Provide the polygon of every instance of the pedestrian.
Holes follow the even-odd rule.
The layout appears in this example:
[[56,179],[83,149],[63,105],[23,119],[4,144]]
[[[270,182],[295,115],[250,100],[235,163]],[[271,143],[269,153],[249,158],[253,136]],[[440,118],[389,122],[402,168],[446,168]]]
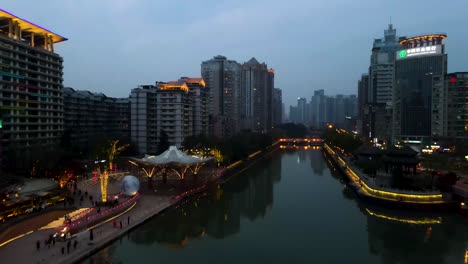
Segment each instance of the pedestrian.
[[41,241],[37,240],[36,245],[37,251],[41,250],[40,249],[40,242]]
[[87,197],[88,196],[88,192],[86,190],[85,192],[85,196]]
[[128,226],[130,223],[130,216],[128,216],[127,218]]
[[54,236],[52,239],[52,245],[55,246],[56,240],[56,239]]
[[65,252],[65,248],[63,247],[62,246],[61,251],[61,252],[63,256]]
[[78,242],[79,241],[75,240],[73,245],[74,249],[76,249],[78,244]]
[[120,228],[121,230],[123,226],[122,225],[122,221],[120,219]]
[[92,228],[90,231],[90,241],[93,241],[94,237],[93,230]]
[[71,240],[68,240],[67,245],[67,254],[71,253],[70,252]]

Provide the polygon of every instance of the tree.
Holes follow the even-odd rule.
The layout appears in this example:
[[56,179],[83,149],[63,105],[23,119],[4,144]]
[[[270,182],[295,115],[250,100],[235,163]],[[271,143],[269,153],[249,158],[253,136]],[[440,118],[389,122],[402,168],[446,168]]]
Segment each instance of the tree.
[[159,142],[157,145],[157,152],[156,154],[158,155],[162,153],[167,150],[170,146],[169,138],[167,133],[163,130],[161,130],[160,133]]
[[120,145],[119,147],[119,140],[115,140],[110,142],[102,150],[101,156],[99,160],[104,161],[98,164],[102,165],[98,167],[98,172],[101,177],[101,188],[102,202],[107,202],[107,189],[109,172],[112,171],[115,159],[123,150],[129,146],[128,144]]

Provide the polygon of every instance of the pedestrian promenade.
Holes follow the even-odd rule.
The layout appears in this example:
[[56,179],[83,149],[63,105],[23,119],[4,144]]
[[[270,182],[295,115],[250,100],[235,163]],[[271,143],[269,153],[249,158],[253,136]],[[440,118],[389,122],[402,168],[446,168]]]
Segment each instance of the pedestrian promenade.
[[[174,200],[167,196],[143,195],[132,209],[127,212],[111,220],[93,228],[93,239],[91,242],[89,231],[77,235],[70,240],[69,251],[67,247],[68,242],[56,242],[55,245],[45,246],[44,242],[52,230],[48,229],[39,230],[14,241],[0,248],[0,258],[3,263],[13,263],[17,264],[36,263],[74,263],[86,256],[90,255],[107,243],[119,237],[131,229],[165,209],[171,206]],[[36,242],[40,240],[40,249],[36,250]],[[118,224],[116,229],[112,223],[114,219]],[[73,248],[75,241],[77,241],[77,247]],[[120,229],[120,222],[122,222],[122,229]],[[60,251],[64,248],[64,254]],[[130,223],[127,222],[130,218]]]
[[[169,196],[150,194],[140,196],[136,203],[126,210],[90,228],[93,229],[93,241],[90,240],[90,232],[87,230],[77,234],[70,240],[70,243],[57,241],[55,244],[46,245],[45,240],[52,234],[56,232],[54,228],[63,223],[65,211],[61,215],[56,215],[57,219],[50,219],[49,223],[42,226],[34,226],[24,232],[24,236],[12,241],[0,248],[0,258],[2,263],[13,263],[18,264],[25,263],[72,263],[90,254],[107,243],[117,238],[127,231],[172,205],[176,201]],[[78,190],[73,196],[74,200],[74,205],[78,208],[76,212],[94,207],[92,202],[100,199],[99,181],[89,180],[83,180],[78,182]],[[119,185],[120,179],[126,174],[117,174],[110,180],[109,189],[109,193],[118,193],[120,190]],[[44,216],[38,216],[29,220],[33,221],[41,219]],[[117,228],[112,224],[116,220]],[[38,251],[37,247],[38,240],[40,247]],[[122,228],[120,228],[120,222],[122,222]],[[64,252],[62,255],[62,247]]]

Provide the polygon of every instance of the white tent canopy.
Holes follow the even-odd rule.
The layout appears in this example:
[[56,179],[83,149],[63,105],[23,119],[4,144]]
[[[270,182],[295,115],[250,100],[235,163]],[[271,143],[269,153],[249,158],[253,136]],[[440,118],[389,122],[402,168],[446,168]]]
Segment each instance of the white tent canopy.
[[195,156],[188,155],[181,151],[175,146],[170,146],[168,150],[157,156],[144,155],[146,156],[141,159],[134,159],[137,161],[151,165],[167,165],[171,164],[178,165],[193,165],[197,164],[204,163],[213,159],[213,157],[203,158]]

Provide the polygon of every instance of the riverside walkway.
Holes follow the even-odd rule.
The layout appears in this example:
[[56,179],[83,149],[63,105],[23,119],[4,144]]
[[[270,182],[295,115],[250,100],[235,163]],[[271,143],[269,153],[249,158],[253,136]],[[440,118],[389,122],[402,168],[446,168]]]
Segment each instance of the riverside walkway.
[[[0,248],[0,257],[3,263],[13,263],[17,264],[28,263],[75,263],[84,257],[90,255],[107,243],[117,238],[156,214],[169,207],[175,202],[171,197],[143,195],[132,209],[116,217],[117,223],[123,222],[122,229],[113,227],[112,221],[106,222],[97,227],[93,228],[93,234],[94,238],[91,242],[89,232],[84,232],[84,235],[79,235],[71,239],[70,253],[67,253],[67,242],[58,242],[54,245],[48,247],[44,245],[44,241],[48,236],[51,231],[50,229],[39,230],[12,242]],[[40,250],[36,250],[36,241],[40,240],[41,246]],[[73,248],[74,241],[78,242],[77,249]],[[63,246],[65,253],[60,253]],[[130,224],[128,224],[128,217],[130,217]]]
[[[3,263],[13,263],[17,264],[28,263],[74,263],[86,256],[93,253],[102,246],[119,237],[126,232],[179,201],[168,195],[142,194],[136,203],[128,209],[93,227],[93,239],[91,242],[89,231],[82,232],[71,239],[70,251],[67,250],[67,242],[56,241],[55,245],[46,246],[44,242],[50,234],[56,232],[54,222],[59,223],[63,223],[63,216],[68,211],[64,211],[63,215],[57,215],[58,219],[52,221],[48,224],[41,227],[25,227],[23,235],[0,248],[0,258]],[[99,193],[99,183],[91,179],[81,181],[77,184],[82,193],[87,192],[88,196],[98,197]],[[112,181],[116,184],[109,184],[109,193],[115,192],[119,189],[117,182],[124,174],[118,174]],[[77,202],[79,206],[77,211],[92,207],[90,199],[83,199],[83,202]],[[40,241],[40,250],[36,249],[36,241]],[[114,219],[118,224],[117,229],[112,225]],[[74,248],[75,241],[77,241],[77,247]],[[64,254],[61,253],[62,247],[64,248]],[[36,220],[44,216],[37,216]],[[122,222],[122,229],[120,229],[120,222]],[[127,222],[130,216],[130,223]]]

